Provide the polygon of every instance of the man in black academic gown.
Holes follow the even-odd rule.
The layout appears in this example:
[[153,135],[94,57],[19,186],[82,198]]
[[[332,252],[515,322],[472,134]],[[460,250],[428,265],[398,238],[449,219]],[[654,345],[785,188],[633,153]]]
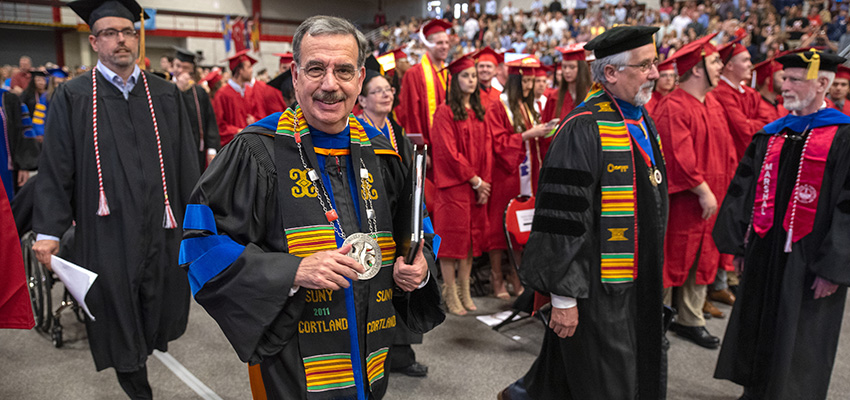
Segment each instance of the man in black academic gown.
[[739,295],[731,315],[715,373],[715,378],[728,379],[745,387],[742,399],[826,399],[841,328],[847,289],[850,284],[850,216],[850,118],[839,111],[825,106],[824,98],[844,58],[811,50],[789,54],[776,60],[784,66],[785,80],[782,86],[783,106],[792,113],[767,125],[755,135],[739,165],[720,210],[712,235],[721,252],[736,255],[736,265],[744,269]]
[[68,5],[91,26],[90,44],[98,56],[97,66],[88,73],[65,83],[56,90],[50,105],[36,191],[33,230],[40,235],[33,248],[40,262],[49,265],[50,257],[60,248],[58,238],[76,221],[75,262],[99,275],[85,298],[94,318],[86,321],[89,342],[97,370],[115,367],[120,385],[131,398],[152,398],[145,365],[147,356],[155,349],[166,351],[168,342],[181,336],[187,325],[189,293],[186,275],[177,265],[183,213],[191,189],[198,177],[197,151],[183,104],[174,85],[139,69],[135,64],[139,49],[138,35],[132,24],[140,19],[141,8],[134,0],[80,0]]
[[662,282],[663,248],[667,210],[666,174],[657,132],[643,105],[651,98],[652,84],[659,76],[653,36],[657,27],[614,27],[586,44],[585,49],[594,51],[592,70],[596,84],[583,102],[570,113],[561,124],[542,165],[531,235],[524,252],[520,274],[523,283],[535,290],[552,296],[552,313],[539,356],[526,375],[498,394],[500,399],[657,399],[665,397],[665,358],[662,352]]
[[[429,247],[418,251],[412,265],[404,262],[404,242],[410,240],[412,178],[388,139],[379,131],[363,124],[350,114],[365,76],[366,39],[350,22],[335,17],[315,16],[301,23],[293,37],[294,59],[291,72],[299,107],[273,114],[245,128],[216,157],[195,188],[184,225],[186,231],[180,263],[188,268],[189,280],[195,299],[215,319],[242,361],[248,362],[253,395],[276,399],[381,399],[387,388],[387,354],[395,336],[395,326],[406,323],[413,332],[425,332],[443,321],[439,290],[428,270],[434,259]],[[356,260],[348,257],[349,252],[360,254]]]
[[[212,104],[208,94],[201,86],[193,83],[199,81],[196,71],[196,54],[181,48],[176,48],[176,57],[180,63],[180,69],[177,75],[177,83],[184,106],[188,114],[193,135],[199,155],[200,170],[203,171],[215,156],[220,148],[220,137]],[[180,76],[184,73],[189,74],[190,82],[184,82],[185,77]]]

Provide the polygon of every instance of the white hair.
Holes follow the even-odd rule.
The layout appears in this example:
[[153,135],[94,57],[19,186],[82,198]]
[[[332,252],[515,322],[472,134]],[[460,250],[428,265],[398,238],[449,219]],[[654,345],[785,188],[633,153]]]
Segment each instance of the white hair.
[[824,78],[824,77],[828,79],[827,89],[832,86],[833,83],[836,75],[836,73],[831,71],[819,71],[818,74],[818,78]]
[[604,72],[607,65],[611,65],[620,68],[622,68],[630,62],[631,56],[630,52],[621,52],[594,60],[591,64],[591,70],[593,81],[603,84],[607,83],[607,79]]

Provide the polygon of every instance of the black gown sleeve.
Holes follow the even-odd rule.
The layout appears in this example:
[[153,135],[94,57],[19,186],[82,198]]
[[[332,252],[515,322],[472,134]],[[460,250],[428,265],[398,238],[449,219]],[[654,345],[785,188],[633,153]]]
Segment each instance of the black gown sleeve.
[[198,89],[199,102],[201,106],[201,114],[204,119],[203,123],[204,129],[204,140],[206,149],[211,149],[220,150],[221,146],[220,141],[220,136],[217,123],[216,122],[216,117],[209,94],[199,86]]
[[602,172],[601,146],[597,125],[591,117],[577,117],[563,125],[554,139],[543,162],[540,176],[531,235],[525,248],[521,267],[519,273],[524,284],[539,292],[578,298],[588,298],[590,290],[592,273],[591,268],[598,268],[599,260],[597,211],[600,203],[599,184]]
[[[15,170],[25,170],[29,171],[36,170],[38,165],[38,160],[41,149],[41,145],[34,139],[25,137],[24,134],[23,116],[22,102],[17,96],[7,91],[3,96],[8,118],[7,125],[8,130],[9,148],[8,150]],[[32,114],[32,108],[27,111]]]
[[[296,336],[298,320],[304,305],[303,296],[290,296],[296,272],[302,259],[284,252],[286,246],[276,200],[276,175],[270,152],[271,145],[265,146],[260,135],[243,132],[215,158],[197,184],[191,198],[191,203],[208,206],[214,216],[216,232],[198,229],[187,229],[184,234],[183,249],[193,239],[209,237],[215,234],[224,235],[244,248],[235,259],[218,260],[208,275],[215,275],[196,290],[195,299],[216,321],[234,348],[240,360],[254,364],[278,352]],[[199,265],[197,260],[188,266],[191,282],[194,268],[199,271],[210,266]],[[185,261],[181,253],[181,263]]]
[[726,195],[722,204],[712,232],[713,239],[720,253],[744,256],[745,241],[751,221],[756,187],[763,158],[766,151],[768,137],[764,135],[756,135],[746,151],[728,188]]
[[38,168],[40,176],[36,183],[35,206],[33,213],[33,230],[38,233],[61,237],[70,226],[74,218],[73,207],[77,150],[70,115],[73,97],[67,83],[58,87],[54,93],[48,112],[42,151],[43,155],[39,160]]

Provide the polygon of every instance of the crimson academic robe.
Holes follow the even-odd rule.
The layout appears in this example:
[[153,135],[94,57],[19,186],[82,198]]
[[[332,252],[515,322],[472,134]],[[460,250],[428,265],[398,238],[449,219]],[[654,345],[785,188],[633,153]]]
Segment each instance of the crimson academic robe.
[[[755,135],[738,168],[718,215],[713,237],[721,252],[744,256],[744,268],[737,300],[731,314],[714,376],[719,379],[727,379],[746,387],[762,400],[826,399],[844,313],[847,289],[850,284],[850,228],[850,119],[833,110],[823,109],[816,113],[803,117],[788,116],[768,125]],[[828,151],[811,232],[792,244],[791,253],[784,252],[787,234],[783,226],[797,177],[800,157],[805,141],[798,138],[806,127],[835,125],[839,126]],[[758,181],[770,139],[780,134],[797,135],[784,141],[775,171],[774,217],[771,228],[761,237],[751,227],[754,204],[758,196]],[[840,285],[834,294],[815,300],[811,286],[816,275]]]
[[5,189],[0,184],[0,329],[31,329],[35,324],[21,251],[21,244]]
[[[521,134],[515,132],[511,121],[508,117],[504,104],[501,100],[492,104],[485,114],[485,119],[492,135],[493,151],[495,155],[493,160],[491,197],[488,202],[488,220],[492,222],[488,228],[487,241],[489,250],[500,249],[507,249],[507,245],[502,224],[505,209],[509,201],[520,194],[520,184],[519,167],[526,157],[526,150],[528,145],[531,151],[531,169],[532,191],[536,192],[539,172],[543,157],[545,156],[551,139],[535,139],[527,142],[523,140]],[[529,129],[533,126],[528,122],[525,129]]]
[[710,236],[717,215],[707,220],[702,219],[698,196],[689,190],[705,181],[717,199],[718,204],[722,202],[728,185],[734,173],[735,161],[734,146],[722,108],[710,93],[706,96],[704,104],[682,89],[678,88],[662,99],[656,110],[658,117],[655,121],[661,140],[667,167],[669,195],[669,219],[676,222],[668,227],[665,242],[664,287],[682,286],[687,278],[690,270],[698,258],[696,284],[705,285],[713,282],[718,267],[729,261],[722,258]]
[[541,115],[541,122],[547,122],[555,118],[560,120],[571,112],[574,107],[574,103],[572,97],[568,91],[564,95],[563,103],[560,110],[556,110],[557,106],[559,91],[555,90],[556,91],[550,91],[547,95],[547,100],[546,105]]
[[732,136],[735,147],[736,160],[740,159],[751,140],[753,134],[759,130],[766,124],[772,121],[767,119],[761,112],[758,93],[752,89],[742,85],[740,90],[730,86],[725,80],[720,79],[719,85],[711,91],[725,112],[729,132]]
[[[187,325],[189,305],[189,287],[186,274],[177,265],[185,203],[199,176],[197,152],[185,108],[176,85],[143,71],[148,83],[163,152],[159,153],[144,83],[140,77],[126,100],[121,92],[102,75],[97,72],[98,104],[98,144],[104,188],[110,212],[107,216],[98,216],[99,184],[93,141],[92,75],[84,74],[64,83],[58,87],[51,101],[46,122],[44,144],[36,186],[33,231],[61,238],[75,221],[74,255],[76,263],[100,275],[85,298],[95,320],[86,320],[88,340],[97,370],[113,367],[120,372],[136,371],[155,349],[166,351],[168,342],[181,336]],[[169,201],[178,226],[173,229],[163,229],[164,195],[160,161],[163,161]]]
[[[426,86],[425,73],[422,62],[411,67],[404,75],[399,96],[399,107],[404,110],[397,115],[400,119],[401,124],[407,134],[421,133],[426,144],[430,144],[431,123],[430,118],[434,112],[429,112],[428,101],[428,92]],[[438,65],[433,65],[430,72],[434,83],[435,106],[445,103],[446,90],[437,74]]]
[[492,165],[492,137],[486,123],[476,117],[474,110],[468,109],[466,120],[456,121],[450,107],[444,104],[438,107],[434,120],[433,128],[442,134],[432,137],[432,166],[436,191],[433,201],[432,215],[435,233],[441,237],[440,256],[448,258],[465,259],[472,248],[473,256],[477,256],[487,249],[484,239],[488,224],[487,205],[477,205],[476,192],[467,181],[477,175],[486,182],[493,184],[490,170]]
[[[760,107],[765,115],[765,117],[770,119],[774,121],[784,115],[780,115],[780,111],[784,109],[780,103],[778,102],[774,104],[762,96],[760,94]],[[777,100],[781,97],[777,96]],[[787,114],[787,110],[785,113]]]
[[267,83],[260,80],[255,80],[252,86],[252,103],[256,114],[263,118],[273,113],[282,112],[287,108],[284,100],[281,91],[270,86]]
[[230,142],[236,134],[248,125],[247,119],[250,114],[257,120],[261,119],[265,116],[255,111],[257,111],[252,100],[254,96],[252,86],[245,85],[245,97],[241,96],[235,89],[225,82],[217,92],[213,100],[214,110],[217,122],[222,146]]
[[834,108],[840,111],[846,115],[850,115],[850,102],[846,98],[841,104],[840,108],[839,105],[833,101],[833,108]]
[[492,86],[486,89],[480,86],[480,94],[481,104],[485,111],[489,108],[491,103],[498,102],[501,92]]
[[649,102],[647,102],[644,106],[648,113],[654,120],[657,116],[654,112],[661,100],[665,95],[661,93],[656,90],[652,91],[652,96]]

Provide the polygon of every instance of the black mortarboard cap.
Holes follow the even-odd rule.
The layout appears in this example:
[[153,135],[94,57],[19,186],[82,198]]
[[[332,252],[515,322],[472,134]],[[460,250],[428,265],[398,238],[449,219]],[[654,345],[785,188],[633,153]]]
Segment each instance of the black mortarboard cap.
[[42,70],[38,69],[30,69],[29,72],[32,76],[40,76],[44,77],[46,76],[46,72]]
[[[367,71],[375,71],[379,73],[380,73],[381,69],[381,65],[380,64],[374,56],[374,55],[370,54],[368,58],[365,61],[365,65],[364,65]],[[365,86],[365,81],[364,84]]]
[[584,49],[593,51],[594,55],[597,59],[620,53],[655,42],[653,36],[659,29],[658,27],[640,26],[617,26],[606,31],[584,45]]
[[177,46],[172,46],[175,50],[176,54],[176,58],[180,60],[181,62],[185,62],[196,63],[197,54],[192,52],[188,50]]
[[777,58],[776,61],[783,65],[784,69],[791,68],[802,68],[807,69],[807,75],[806,79],[817,79],[817,71],[827,71],[836,72],[839,65],[845,62],[846,58],[835,55],[821,52],[815,49],[809,49],[804,51],[800,51],[785,55]]
[[[128,19],[134,22],[140,21],[141,17],[142,7],[134,0],[78,0],[67,4],[69,7],[87,23],[90,27],[99,19],[105,17],[118,17]],[[146,19],[150,17],[145,14]]]
[[283,84],[287,79],[291,83],[291,71],[286,71],[280,74],[276,77],[268,82],[267,84],[283,92]]

